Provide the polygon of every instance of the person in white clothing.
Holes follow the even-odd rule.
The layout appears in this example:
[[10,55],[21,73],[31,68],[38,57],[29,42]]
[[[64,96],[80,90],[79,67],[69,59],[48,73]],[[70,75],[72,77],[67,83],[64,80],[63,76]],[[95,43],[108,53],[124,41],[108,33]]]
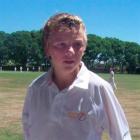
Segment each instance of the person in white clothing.
[[111,85],[114,91],[117,89],[117,88],[114,77],[114,73],[113,68],[110,68],[110,73],[109,82]]
[[82,57],[86,49],[87,43],[87,39],[86,30],[83,22],[78,16],[67,13],[60,13],[51,17],[45,25],[43,30],[43,34],[44,48],[46,56],[50,59],[51,65],[50,70],[33,81],[29,86],[23,109],[23,116],[22,116],[24,132],[24,136],[25,140],[101,140],[103,132],[105,131],[109,134],[110,140],[131,140],[129,128],[124,112],[115,95],[109,83],[101,78],[96,74],[87,69],[87,68],[82,61]]

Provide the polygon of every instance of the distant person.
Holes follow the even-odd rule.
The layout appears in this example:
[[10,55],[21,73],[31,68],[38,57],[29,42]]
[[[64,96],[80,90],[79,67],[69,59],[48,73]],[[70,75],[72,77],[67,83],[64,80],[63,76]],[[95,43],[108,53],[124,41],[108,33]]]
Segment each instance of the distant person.
[[109,82],[111,85],[114,91],[117,89],[117,88],[114,77],[114,73],[113,68],[110,68],[110,73]]
[[17,71],[17,67],[14,67],[14,71],[16,72]]
[[35,71],[35,67],[33,65],[32,69],[33,73]]
[[22,72],[23,68],[24,67],[20,66],[20,72]]
[[27,67],[27,73],[29,71],[29,67]]
[[122,108],[119,103],[111,87],[108,82],[104,80],[96,74],[86,68],[85,63],[81,61],[86,49],[87,43],[87,39],[86,30],[83,22],[78,16],[66,13],[61,13],[51,17],[45,25],[43,32],[44,48],[46,56],[50,59],[51,67],[49,71],[40,76],[30,84],[27,95],[25,100],[23,112],[23,118],[24,134],[25,140],[101,140],[102,135],[104,131],[107,131],[111,140],[131,140],[129,128],[125,115]]
[[40,73],[41,68],[42,67],[38,66],[38,70]]

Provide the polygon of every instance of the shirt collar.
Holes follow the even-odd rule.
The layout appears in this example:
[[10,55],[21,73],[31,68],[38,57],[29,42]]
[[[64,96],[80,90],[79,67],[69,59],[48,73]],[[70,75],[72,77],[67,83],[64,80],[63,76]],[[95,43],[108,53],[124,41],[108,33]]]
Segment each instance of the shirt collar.
[[[78,73],[76,78],[72,84],[68,89],[70,89],[74,87],[78,87],[82,89],[88,89],[89,78],[89,74],[88,70],[83,62],[81,60],[81,67],[79,72]],[[52,71],[53,71],[51,67],[48,72],[48,76],[46,80],[47,80],[47,84],[50,85],[54,85],[54,83],[52,79]]]
[[71,86],[69,87],[78,87],[84,89],[88,89],[89,78],[89,74],[88,70],[83,62],[81,60],[81,68],[77,75],[76,79],[75,80]]

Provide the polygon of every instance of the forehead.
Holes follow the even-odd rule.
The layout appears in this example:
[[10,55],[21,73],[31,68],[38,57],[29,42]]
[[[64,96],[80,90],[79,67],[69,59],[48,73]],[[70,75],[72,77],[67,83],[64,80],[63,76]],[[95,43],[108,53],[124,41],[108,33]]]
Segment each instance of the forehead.
[[58,28],[54,28],[56,29],[52,30],[49,36],[48,40],[54,41],[69,40],[84,40],[85,38],[85,33],[83,28],[79,26],[77,27],[72,28],[70,29],[65,26],[61,26]]

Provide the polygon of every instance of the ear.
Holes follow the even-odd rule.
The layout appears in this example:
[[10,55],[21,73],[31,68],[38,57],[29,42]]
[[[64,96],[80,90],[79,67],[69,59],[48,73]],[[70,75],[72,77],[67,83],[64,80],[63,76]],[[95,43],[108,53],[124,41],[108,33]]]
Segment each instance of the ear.
[[82,57],[85,55],[86,47],[84,47],[83,50]]
[[86,50],[86,45],[83,49],[83,54],[84,54]]
[[82,58],[84,56],[85,52],[85,50],[82,55]]

